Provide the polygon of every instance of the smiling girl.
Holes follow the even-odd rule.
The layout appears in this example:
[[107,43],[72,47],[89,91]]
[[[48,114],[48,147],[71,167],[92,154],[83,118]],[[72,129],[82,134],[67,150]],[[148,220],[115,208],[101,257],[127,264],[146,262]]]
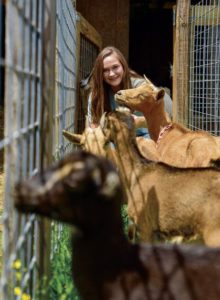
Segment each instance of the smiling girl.
[[[139,86],[144,83],[145,83],[145,79],[135,72],[129,68],[126,60],[121,52],[116,48],[112,46],[108,46],[103,49],[99,54],[96,59],[92,73],[91,82],[91,92],[88,99],[88,119],[91,127],[94,127],[98,125],[102,114],[105,112],[109,112],[115,109],[117,105],[114,98],[114,94],[118,92],[119,90],[124,89],[134,88]],[[172,100],[168,97],[167,101],[165,96],[165,108],[170,115],[172,114]],[[138,128],[137,132],[137,136],[147,136],[147,128]],[[141,115],[139,118],[144,119]]]

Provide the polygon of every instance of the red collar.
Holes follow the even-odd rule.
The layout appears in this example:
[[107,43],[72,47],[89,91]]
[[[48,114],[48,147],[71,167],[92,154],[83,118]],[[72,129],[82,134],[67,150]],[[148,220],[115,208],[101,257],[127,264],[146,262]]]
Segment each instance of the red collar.
[[156,146],[158,146],[160,141],[162,138],[165,132],[169,130],[172,126],[174,124],[171,123],[169,124],[162,128],[162,129],[159,134],[156,144]]

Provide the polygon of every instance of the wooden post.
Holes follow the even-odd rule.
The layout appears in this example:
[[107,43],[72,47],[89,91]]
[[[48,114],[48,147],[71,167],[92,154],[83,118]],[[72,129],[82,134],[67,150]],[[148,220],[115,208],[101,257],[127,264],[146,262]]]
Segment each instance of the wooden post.
[[[55,95],[55,63],[56,29],[56,2],[54,1],[46,0],[42,8],[42,43],[43,47],[42,52],[42,62],[41,60],[42,68],[42,100],[41,123],[42,128],[41,141],[41,149],[40,170],[43,170],[45,166],[51,165],[53,159],[52,155],[53,151],[53,110]],[[44,275],[48,278],[50,278],[51,266],[50,258],[51,236],[51,222],[45,219],[40,222],[39,226],[38,255],[39,273]],[[42,295],[40,299],[44,300],[48,299],[46,295]]]
[[174,44],[173,83],[173,112],[174,120],[186,125],[188,124],[188,63],[189,51],[188,47],[189,33],[189,18],[190,0],[178,0],[175,13],[174,24]]

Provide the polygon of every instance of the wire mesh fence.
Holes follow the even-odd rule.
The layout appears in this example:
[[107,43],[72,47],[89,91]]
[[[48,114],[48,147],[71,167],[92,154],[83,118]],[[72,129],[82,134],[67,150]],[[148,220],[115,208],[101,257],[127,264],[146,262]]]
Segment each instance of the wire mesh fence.
[[192,129],[202,129],[210,132],[215,135],[220,135],[220,0],[203,0],[191,8],[190,17],[190,30],[189,69],[189,127]]
[[[46,0],[9,0],[4,5],[0,4],[0,35],[1,39],[0,50],[0,155],[0,214],[1,218],[0,227],[0,266],[1,270],[0,295],[1,299],[21,299],[26,296],[32,299],[39,299],[38,291],[43,274],[48,275],[51,261],[58,253],[60,245],[59,241],[63,234],[63,226],[54,222],[51,229],[51,222],[41,219],[37,219],[35,215],[20,215],[14,209],[14,185],[19,181],[36,174],[74,148],[72,144],[63,137],[62,130],[66,129],[73,132],[77,126],[77,118],[84,118],[84,111],[76,112],[81,105],[79,82],[86,72],[81,69],[91,71],[92,66],[98,47],[94,41],[87,40],[87,47],[90,51],[85,50],[85,38],[79,25],[79,33],[77,27],[81,21],[75,9],[75,1],[69,0],[58,0],[54,1]],[[87,24],[86,32],[91,31]],[[77,60],[82,62],[77,65]]]
[[15,297],[13,288],[17,286],[16,272],[13,268],[13,263],[17,261],[25,271],[19,280],[19,286],[22,292],[32,295],[36,277],[35,269],[37,261],[37,247],[33,247],[33,244],[38,245],[38,235],[39,225],[35,220],[35,216],[20,216],[13,210],[13,185],[20,179],[33,174],[38,170],[40,163],[40,144],[41,114],[42,100],[41,96],[42,88],[42,47],[43,15],[43,11],[48,12],[47,8],[42,1],[33,1],[26,4],[22,1],[8,1],[6,12],[6,44],[4,65],[5,69],[5,99],[3,108],[5,117],[4,128],[4,137],[1,141],[0,146],[3,151],[4,149],[5,165],[3,175],[5,178],[4,201],[4,207],[2,217],[4,227],[3,252],[3,269],[1,281],[3,299],[14,299]]
[[[74,131],[76,103],[76,73],[77,69],[76,64],[76,21],[77,15],[72,1],[64,1],[61,0],[57,1],[56,14],[56,47],[55,51],[56,57],[55,84],[54,112],[53,127],[53,160],[58,160],[65,154],[73,150],[73,146],[65,140],[62,134],[62,130],[65,128],[70,131]],[[50,259],[52,260],[55,255],[59,252],[59,247],[58,242],[63,232],[63,225],[54,221],[52,224],[51,246]]]
[[[25,294],[36,300],[36,288],[39,281],[39,274],[47,273],[49,266],[50,248],[50,223],[38,220],[35,215],[19,215],[14,209],[14,187],[15,183],[38,172],[52,161],[70,150],[62,137],[62,129],[74,123],[76,91],[76,37],[76,11],[71,0],[63,1],[59,0],[55,1],[43,0],[22,1],[10,0],[1,8],[1,37],[6,37],[1,39],[1,84],[1,108],[2,114],[1,123],[3,128],[0,143],[0,150],[4,155],[4,170],[3,166],[3,154],[1,161],[2,172],[0,175],[5,184],[1,186],[4,191],[4,204],[1,198],[1,235],[3,239],[1,252],[3,264],[1,268],[1,284],[0,289],[2,299],[21,299]],[[5,29],[2,27],[5,22]],[[3,80],[5,76],[5,85]]]
[[77,72],[76,63],[76,12],[73,8],[73,5],[71,1],[57,1],[56,18],[57,37],[56,42],[56,58],[55,91],[56,93],[54,101],[54,109],[55,113],[54,118],[55,124],[53,136],[57,138],[55,139],[53,152],[56,159],[72,149],[72,148],[67,149],[71,144],[66,143],[62,135],[62,129],[74,130],[74,117],[76,106],[76,70]]

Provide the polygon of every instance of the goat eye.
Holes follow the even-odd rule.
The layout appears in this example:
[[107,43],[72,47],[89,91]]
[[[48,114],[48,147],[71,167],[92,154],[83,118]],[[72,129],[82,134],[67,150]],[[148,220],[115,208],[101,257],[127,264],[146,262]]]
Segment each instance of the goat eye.
[[146,96],[142,94],[139,95],[139,96],[141,100],[145,100]]
[[85,172],[81,171],[83,170],[78,170],[77,172],[70,174],[69,175],[69,176],[64,179],[63,183],[66,188],[70,189],[74,189],[79,187],[80,186],[80,182],[84,182],[83,181],[85,177]]

